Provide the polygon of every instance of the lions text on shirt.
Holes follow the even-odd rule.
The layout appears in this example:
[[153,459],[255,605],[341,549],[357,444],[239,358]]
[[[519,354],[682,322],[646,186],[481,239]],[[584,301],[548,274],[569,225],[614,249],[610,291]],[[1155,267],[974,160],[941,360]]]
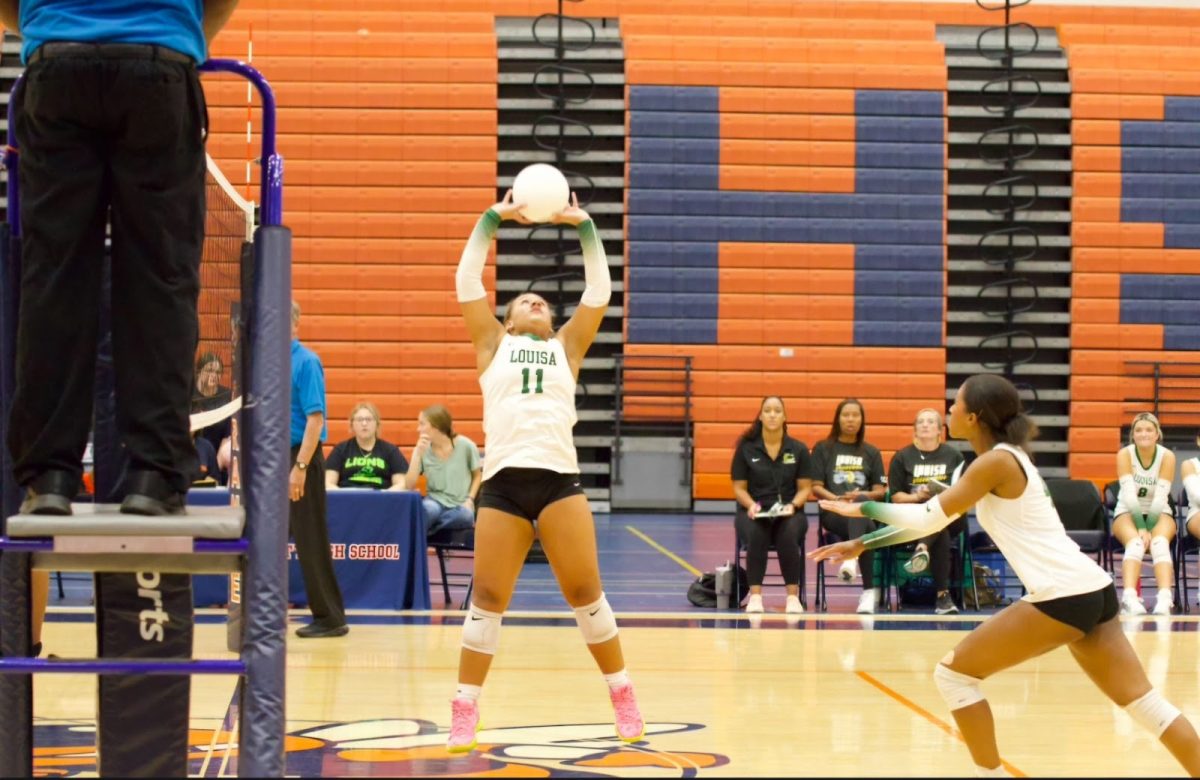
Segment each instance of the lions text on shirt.
[[576,380],[568,362],[563,344],[557,339],[542,340],[530,335],[517,336],[505,334],[490,364],[479,378],[484,401],[485,458],[482,478],[486,480],[503,468],[541,468],[561,473],[574,474],[579,472],[572,431],[577,419],[575,405]]
[[994,449],[1011,453],[1021,466],[1026,476],[1025,491],[1016,499],[1004,499],[989,492],[975,504],[978,520],[1028,590],[1022,600],[1038,602],[1097,591],[1112,584],[1110,576],[1067,535],[1044,482],[1025,453],[1018,448],[1007,444],[997,444]]
[[1148,514],[1156,492],[1164,455],[1166,449],[1161,445],[1156,445],[1152,461],[1147,465],[1143,466],[1136,446],[1132,444],[1125,447],[1130,457],[1131,473],[1135,485],[1138,507],[1125,507],[1130,511],[1139,510],[1142,515]]

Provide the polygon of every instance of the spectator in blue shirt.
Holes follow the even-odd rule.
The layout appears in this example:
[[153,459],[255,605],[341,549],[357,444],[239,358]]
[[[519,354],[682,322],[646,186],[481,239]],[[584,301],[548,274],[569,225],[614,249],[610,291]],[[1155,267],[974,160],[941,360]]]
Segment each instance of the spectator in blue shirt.
[[289,530],[295,541],[313,622],[297,630],[297,636],[306,638],[342,636],[348,633],[343,600],[333,567],[328,529],[323,455],[321,445],[326,436],[326,405],[324,371],[320,359],[299,341],[300,306],[293,300],[292,311],[290,443],[293,466],[289,478],[290,509]]

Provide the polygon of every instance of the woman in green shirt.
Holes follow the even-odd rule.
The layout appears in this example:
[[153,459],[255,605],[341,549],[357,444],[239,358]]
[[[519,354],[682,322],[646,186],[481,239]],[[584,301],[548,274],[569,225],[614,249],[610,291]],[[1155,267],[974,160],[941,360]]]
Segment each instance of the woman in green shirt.
[[451,414],[443,405],[432,405],[418,415],[419,439],[413,450],[406,476],[407,489],[416,489],[421,474],[426,476],[426,496],[422,501],[425,513],[427,536],[447,528],[469,528],[474,524],[475,500],[481,481],[481,460],[475,443],[465,436],[453,432]]

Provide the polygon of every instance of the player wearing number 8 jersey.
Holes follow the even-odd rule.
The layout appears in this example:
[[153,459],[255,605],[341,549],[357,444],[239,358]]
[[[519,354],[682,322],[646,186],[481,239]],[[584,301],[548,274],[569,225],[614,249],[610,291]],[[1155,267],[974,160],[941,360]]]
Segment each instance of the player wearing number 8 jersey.
[[577,226],[583,251],[586,286],[579,305],[570,320],[555,333],[547,301],[529,292],[510,301],[503,326],[495,319],[482,282],[482,272],[494,233],[504,218],[525,222],[509,191],[504,200],[487,210],[480,218],[463,253],[456,275],[457,296],[474,346],[484,403],[485,455],[475,539],[473,594],[464,626],[458,680],[447,747],[453,754],[474,749],[479,721],[478,697],[497,647],[502,615],[509,603],[523,563],[536,533],[591,652],[608,684],[619,738],[628,742],[639,741],[645,729],[625,667],[615,618],[601,588],[593,518],[581,486],[573,438],[576,378],[584,356],[599,329],[612,290],[607,261],[595,225],[573,197],[571,205],[553,218],[554,223]]
[[1130,444],[1117,453],[1117,470],[1120,488],[1112,529],[1113,534],[1125,547],[1122,565],[1123,585],[1122,610],[1130,614],[1145,614],[1147,610],[1136,588],[1145,554],[1150,551],[1158,591],[1154,608],[1154,614],[1168,615],[1172,612],[1174,573],[1171,546],[1177,531],[1174,516],[1168,504],[1176,462],[1174,453],[1161,445],[1162,433],[1158,420],[1153,414],[1141,413],[1134,417],[1130,432]]

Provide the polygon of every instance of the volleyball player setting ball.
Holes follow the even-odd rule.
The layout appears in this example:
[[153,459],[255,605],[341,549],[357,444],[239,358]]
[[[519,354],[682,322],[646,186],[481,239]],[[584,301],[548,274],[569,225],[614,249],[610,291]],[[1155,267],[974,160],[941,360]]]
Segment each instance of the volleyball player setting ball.
[[[628,743],[642,739],[644,726],[626,670],[614,615],[602,591],[593,518],[581,484],[573,438],[576,382],[580,365],[601,324],[611,294],[610,269],[594,223],[573,196],[569,206],[564,193],[557,213],[524,212],[509,190],[503,201],[489,208],[478,220],[461,258],[456,277],[457,295],[475,350],[484,403],[486,450],[476,526],[473,595],[463,629],[457,692],[452,702],[452,722],[447,748],[452,754],[473,750],[479,723],[479,695],[498,643],[502,615],[510,601],[522,565],[536,534],[587,644],[608,685],[619,738]],[[555,332],[548,303],[535,293],[521,294],[509,304],[503,326],[496,320],[481,279],[491,240],[502,221],[510,219],[526,224],[538,219],[577,227],[583,251],[585,289],[574,315]]]
[[1016,387],[997,375],[976,375],[965,381],[958,391],[948,418],[950,436],[967,440],[978,456],[962,476],[938,496],[923,504],[854,503],[821,500],[821,508],[848,516],[864,515],[887,525],[856,540],[821,547],[807,556],[815,560],[856,558],[863,550],[913,541],[941,529],[975,505],[978,519],[1022,581],[1027,594],[974,629],[935,667],[934,682],[949,707],[973,759],[979,776],[1005,776],[996,744],[993,715],[979,684],[995,673],[1065,645],[1091,680],[1133,719],[1156,735],[1192,777],[1200,776],[1200,741],[1191,723],[1151,685],[1118,620],[1119,604],[1112,578],[1067,536],[1047,490],[1024,448],[1036,434],[1036,425],[1024,414]]

